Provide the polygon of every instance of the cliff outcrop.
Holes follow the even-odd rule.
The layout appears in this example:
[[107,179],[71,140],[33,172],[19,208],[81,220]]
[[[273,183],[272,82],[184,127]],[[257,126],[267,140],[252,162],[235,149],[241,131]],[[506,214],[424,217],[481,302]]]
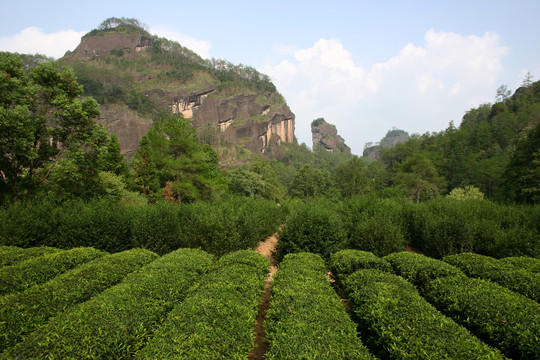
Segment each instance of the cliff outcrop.
[[[110,28],[106,34],[85,35],[76,49],[61,60],[73,66],[85,90],[85,94],[96,98],[101,106],[101,121],[110,133],[116,133],[124,155],[132,155],[136,150],[140,139],[148,130],[154,121],[158,121],[163,114],[180,113],[196,127],[211,131],[219,140],[212,143],[240,146],[256,154],[266,153],[272,147],[295,141],[295,117],[268,77],[242,65],[236,66],[222,61],[218,63],[203,59],[179,44],[165,39],[155,38],[142,34],[116,34]],[[244,78],[243,69],[248,75]]]
[[337,130],[335,126],[326,122],[323,118],[320,118],[315,120],[311,123],[311,127],[313,146],[314,151],[318,147],[324,148],[328,151],[332,152],[336,151],[341,152],[345,152],[350,153],[351,149],[345,143],[344,139],[338,135]]
[[388,132],[381,140],[379,143],[366,143],[364,149],[363,156],[372,158],[373,159],[379,159],[380,155],[381,149],[385,148],[389,148],[401,143],[407,142],[410,138],[409,134],[405,131],[394,128]]

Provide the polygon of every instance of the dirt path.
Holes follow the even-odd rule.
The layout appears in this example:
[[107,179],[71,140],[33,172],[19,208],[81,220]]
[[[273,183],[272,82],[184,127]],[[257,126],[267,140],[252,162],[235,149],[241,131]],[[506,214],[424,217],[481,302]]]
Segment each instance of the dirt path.
[[277,233],[261,241],[258,245],[255,251],[267,257],[270,261],[271,266],[269,275],[268,275],[263,296],[259,305],[259,312],[257,318],[257,322],[254,331],[256,335],[255,342],[255,346],[253,352],[250,353],[248,359],[251,360],[263,360],[265,354],[268,349],[268,343],[266,340],[266,334],[264,326],[264,321],[266,317],[266,313],[269,307],[271,295],[270,286],[274,275],[277,271],[276,261],[274,257],[274,254],[278,240]]

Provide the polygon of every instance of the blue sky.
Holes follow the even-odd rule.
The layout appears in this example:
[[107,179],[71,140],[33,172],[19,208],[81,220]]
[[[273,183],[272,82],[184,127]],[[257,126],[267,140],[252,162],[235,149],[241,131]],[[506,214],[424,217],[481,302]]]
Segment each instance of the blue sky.
[[540,29],[537,25],[537,18],[540,13],[540,1],[473,1],[317,1],[157,1],[98,1],[75,2],[49,0],[45,1],[4,1],[0,18],[0,50],[45,54],[58,57],[75,48],[83,34],[95,28],[108,17],[135,17],[150,27],[150,32],[178,41],[206,58],[223,58],[231,62],[249,65],[270,76],[296,116],[296,134],[299,140],[311,146],[310,122],[320,116],[335,125],[355,154],[361,154],[365,143],[379,141],[393,126],[413,134],[444,130],[452,120],[458,126],[465,111],[482,103],[494,101],[496,90],[503,83],[513,91],[519,86],[526,72],[530,71],[536,81],[540,76]]

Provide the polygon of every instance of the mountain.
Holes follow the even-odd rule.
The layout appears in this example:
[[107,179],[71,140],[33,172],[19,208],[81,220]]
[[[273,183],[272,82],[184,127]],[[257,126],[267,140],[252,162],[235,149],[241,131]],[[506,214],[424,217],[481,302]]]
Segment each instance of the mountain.
[[319,147],[325,149],[330,152],[337,152],[350,153],[351,151],[350,147],[347,146],[343,138],[337,134],[337,129],[334,125],[327,123],[324,118],[318,118],[311,123],[311,127],[313,146],[313,150]]
[[66,54],[60,61],[73,67],[84,89],[85,95],[92,96],[99,102],[101,110],[100,122],[104,124],[108,131],[117,135],[124,155],[133,155],[143,134],[164,115],[179,113],[191,120],[201,141],[212,144],[222,156],[237,157],[241,154],[247,155],[264,153],[281,144],[295,142],[295,116],[268,77],[246,65],[234,65],[222,59],[205,60],[190,50],[173,41],[151,35],[143,24],[135,19],[111,18],[106,20],[96,29],[83,36],[79,45],[74,51]]
[[409,134],[405,131],[394,128],[388,131],[386,135],[381,139],[379,143],[368,143],[366,144],[363,152],[363,156],[372,158],[373,159],[379,159],[380,155],[381,149],[388,148],[392,147],[400,143],[403,143],[409,140],[410,138]]

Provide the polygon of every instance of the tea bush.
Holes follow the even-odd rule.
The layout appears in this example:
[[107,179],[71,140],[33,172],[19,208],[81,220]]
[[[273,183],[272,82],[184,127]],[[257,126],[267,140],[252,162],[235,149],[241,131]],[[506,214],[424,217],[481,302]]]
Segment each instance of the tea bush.
[[529,271],[533,273],[540,273],[540,259],[536,259],[531,257],[519,256],[517,257],[508,257],[500,259],[500,261],[509,264],[513,265],[516,267]]
[[285,224],[280,232],[279,241],[277,247],[279,261],[286,255],[290,253],[303,252],[310,252],[322,255],[326,260],[332,253],[345,248],[347,240],[347,235],[341,218],[335,206],[330,200],[322,199],[315,199],[303,203],[295,208],[288,217]]
[[74,306],[71,310],[53,318],[47,323],[26,337],[23,341],[8,349],[6,356],[11,359],[45,358],[50,359],[89,359],[93,358],[124,359],[131,359],[134,353],[145,345],[152,334],[173,307],[184,299],[189,290],[213,265],[213,256],[198,249],[179,249],[152,262],[141,269],[127,276],[123,281],[85,302]]
[[536,359],[540,353],[540,306],[534,301],[489,281],[460,276],[456,277],[449,276],[439,278],[429,283],[424,290],[423,296],[441,311],[454,319],[486,342],[501,349],[507,356],[513,359]]
[[61,313],[73,305],[85,301],[120,281],[128,274],[138,269],[156,259],[157,255],[146,250],[134,249],[110,255],[103,256],[64,273],[43,284],[34,286],[22,292],[0,298],[0,351],[13,345],[25,335],[44,323],[51,317]]
[[445,262],[454,266],[462,270],[467,276],[489,280],[538,302],[540,299],[540,274],[536,274],[516,267],[512,265],[487,256],[469,253],[462,253],[442,258]]
[[56,276],[87,262],[105,255],[105,252],[92,248],[76,248],[66,251],[55,252],[26,260],[13,265],[0,268],[0,295],[5,295],[22,291],[34,285],[43,283],[55,277]]
[[252,251],[242,251],[223,256],[212,270],[206,274],[190,292],[186,299],[173,309],[147,346],[136,355],[136,359],[153,359],[174,358],[203,360],[208,359],[244,359],[254,347],[253,329],[255,325],[258,307],[269,269],[269,261],[263,256]]
[[357,336],[356,326],[346,313],[345,309],[339,298],[331,286],[329,280],[325,275],[325,264],[320,255],[309,253],[297,253],[286,255],[282,262],[272,284],[272,299],[265,323],[269,344],[269,349],[266,355],[266,359],[371,359],[372,357]]
[[352,274],[345,280],[344,289],[350,305],[354,311],[355,317],[359,323],[359,330],[366,336],[366,345],[383,358],[408,359],[505,359],[498,351],[488,346],[472,335],[465,329],[440,313],[420,296],[414,286],[401,277],[374,269],[361,269]]
[[456,267],[437,259],[430,258],[420,254],[405,252],[401,252],[388,255],[383,258],[390,263],[393,268],[395,273],[409,281],[421,289],[429,282],[437,278],[447,276],[464,276],[463,272]]
[[13,265],[19,262],[27,260],[36,257],[60,251],[60,249],[45,246],[28,248],[22,248],[14,246],[0,246],[0,266],[4,266]]
[[342,250],[332,254],[328,263],[331,271],[335,280],[340,283],[349,275],[360,269],[377,269],[388,272],[392,272],[393,270],[391,264],[384,259],[378,257],[372,253],[364,251],[352,249],[348,249],[346,250]]

